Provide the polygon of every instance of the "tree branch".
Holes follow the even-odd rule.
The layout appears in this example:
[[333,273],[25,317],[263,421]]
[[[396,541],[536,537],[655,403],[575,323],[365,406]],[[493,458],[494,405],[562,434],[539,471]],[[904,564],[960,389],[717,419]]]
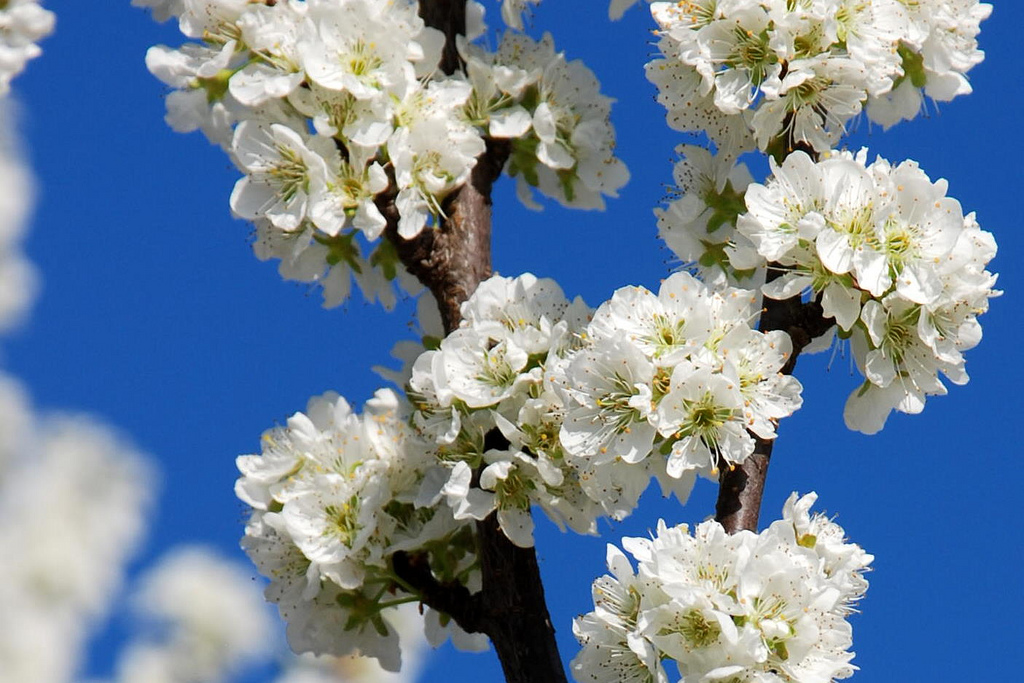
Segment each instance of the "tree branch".
[[[425,603],[452,616],[466,631],[485,632],[493,642],[508,683],[564,683],[566,679],[545,600],[535,550],[516,547],[503,535],[493,514],[477,525],[478,550],[482,574],[482,591],[474,596],[450,586],[439,584],[421,560],[409,555],[397,554],[394,561],[396,574],[422,592]],[[457,328],[461,320],[460,306],[491,273],[491,190],[507,159],[511,148],[506,141],[487,140],[486,152],[478,159],[468,183],[451,194],[441,205],[445,215],[439,226],[428,228],[409,241],[397,235],[397,209],[383,197],[380,206],[389,223],[384,235],[393,243],[402,263],[436,296],[446,334]],[[419,11],[427,24],[444,32],[447,39],[440,68],[450,74],[463,66],[456,50],[456,37],[465,33],[465,0],[421,0]]]
[[[716,518],[730,534],[745,528],[756,532],[763,493],[774,442],[753,435],[755,439],[755,451],[740,465],[733,468],[721,467],[719,495],[716,504]],[[799,354],[815,338],[825,333],[835,323],[833,318],[825,318],[819,300],[804,302],[799,296],[784,300],[765,299],[765,305],[759,324],[760,331],[782,330],[788,333],[792,341],[792,354],[780,371],[786,374],[792,374]],[[771,281],[782,274],[782,270],[770,264],[767,279]]]
[[425,554],[400,551],[392,555],[392,568],[398,577],[417,590],[423,603],[452,617],[465,631],[475,633],[484,631],[483,606],[479,595],[474,595],[462,584],[441,584],[433,575]]
[[486,151],[478,160],[467,183],[444,200],[442,207],[447,217],[435,229],[427,228],[410,240],[403,239],[397,232],[397,208],[386,198],[380,208],[388,222],[385,234],[395,247],[401,261],[414,276],[431,291],[437,301],[446,333],[456,329],[461,319],[460,308],[480,283],[491,275],[490,241],[491,231],[491,187],[500,174],[510,150],[508,142],[488,140]]
[[[720,488],[716,506],[716,518],[730,534],[745,528],[756,532],[767,473],[775,440],[766,440],[752,434],[755,440],[755,451],[740,465],[733,468],[720,466]],[[815,338],[825,333],[834,323],[834,319],[824,317],[819,299],[803,303],[800,296],[784,300],[766,299],[759,325],[759,331],[783,330],[791,337],[793,353],[781,369],[783,374],[792,374],[799,354]],[[767,153],[781,165],[787,156],[796,151],[803,151],[817,162],[818,153],[808,144],[791,140],[788,135],[781,135],[768,145]],[[766,280],[770,282],[783,274],[784,269],[776,263],[769,263]],[[784,131],[792,129],[792,113],[783,125]]]
[[421,0],[419,12],[427,26],[440,30],[445,34],[445,43],[442,53],[440,68],[445,74],[451,74],[463,67],[463,63],[457,49],[457,37],[466,33],[466,0]]

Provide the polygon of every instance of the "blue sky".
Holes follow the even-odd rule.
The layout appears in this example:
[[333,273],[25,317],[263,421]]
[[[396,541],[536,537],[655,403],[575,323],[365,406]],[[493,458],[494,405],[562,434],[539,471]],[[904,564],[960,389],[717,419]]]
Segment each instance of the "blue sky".
[[[175,543],[196,541],[215,544],[236,557],[245,509],[233,496],[234,456],[257,449],[260,432],[304,407],[309,396],[332,389],[361,402],[381,383],[369,367],[387,362],[390,345],[408,336],[413,307],[407,303],[388,314],[355,298],[339,310],[321,310],[319,293],[280,279],[273,264],[257,262],[248,245],[249,227],[229,215],[228,196],[238,175],[224,155],[199,136],[175,135],[163,122],[165,89],[144,68],[147,46],[182,42],[174,25],[161,26],[127,3],[49,2],[58,15],[57,31],[14,86],[24,108],[22,129],[41,191],[26,250],[43,275],[43,291],[27,324],[3,342],[3,365],[28,385],[39,408],[91,411],[117,427],[158,460],[163,474],[159,505],[138,568]],[[976,93],[930,110],[931,115],[884,132],[862,120],[846,144],[896,160],[915,158],[932,178],[946,177],[952,194],[995,236],[1001,251],[992,265],[1006,293],[981,320],[986,338],[967,358],[972,382],[930,402],[920,416],[893,415],[881,434],[869,438],[844,429],[841,406],[856,383],[847,357],[801,357],[796,373],[804,385],[805,407],[781,426],[762,518],[774,519],[790,491],[813,491],[854,540],[876,555],[871,588],[854,623],[859,682],[1001,680],[1024,669],[1019,615],[1024,605],[1019,576],[1024,547],[1021,529],[1020,386],[1024,380],[1019,353],[1020,272],[1011,265],[1024,255],[1019,219],[1022,82],[1018,56],[1024,4],[1003,1],[983,27],[981,42],[988,59],[969,74]],[[531,272],[556,278],[567,292],[597,305],[626,283],[653,286],[671,270],[671,254],[658,243],[652,212],[671,180],[672,148],[684,138],[668,129],[641,67],[653,52],[646,9],[635,7],[620,24],[607,22],[604,2],[546,0],[534,19],[534,32],[550,31],[570,58],[584,58],[612,97],[620,152],[633,178],[604,213],[570,212],[550,204],[542,214],[521,209],[506,182],[497,191],[493,262],[502,275]],[[635,516],[595,539],[564,536],[542,523],[537,548],[565,661],[576,653],[570,619],[590,608],[590,583],[603,569],[604,545],[626,535],[645,535],[658,520],[696,522],[713,513],[715,486],[701,481],[686,507],[662,502],[653,491]],[[442,651],[428,668],[422,681],[501,680],[496,657]],[[129,623],[117,614],[94,646],[90,674],[108,674],[113,650]]]

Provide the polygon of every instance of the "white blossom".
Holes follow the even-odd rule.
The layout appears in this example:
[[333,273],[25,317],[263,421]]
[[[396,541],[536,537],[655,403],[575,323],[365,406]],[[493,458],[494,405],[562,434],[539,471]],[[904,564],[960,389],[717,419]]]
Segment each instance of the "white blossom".
[[604,461],[620,458],[632,464],[645,459],[652,449],[656,430],[653,420],[652,384],[654,377],[654,364],[623,334],[615,338],[604,339],[577,354],[566,369],[569,403],[559,437],[568,452],[578,456],[592,456]]
[[659,431],[663,436],[675,438],[668,460],[668,472],[670,476],[680,476],[683,471],[696,470],[717,474],[719,457],[730,465],[742,463],[754,450],[754,440],[746,431],[743,398],[738,377],[732,376],[733,372],[716,372],[709,366],[701,366],[685,361],[673,369],[668,392],[659,403],[657,417]]
[[902,20],[899,49],[902,73],[898,75],[891,92],[873,93],[867,107],[867,116],[887,129],[902,119],[911,119],[919,113],[925,96],[940,102],[948,101],[959,95],[969,94],[972,90],[965,74],[984,59],[984,52],[978,49],[977,40],[981,22],[991,14],[992,5],[974,0],[925,0],[912,3],[901,3],[900,12]]
[[573,673],[578,681],[666,681],[660,662],[667,659],[675,661],[683,680],[708,680],[825,683],[852,675],[851,628],[845,619],[868,586],[862,575],[873,558],[846,540],[842,528],[818,514],[807,514],[816,497],[813,493],[799,499],[794,493],[785,506],[784,517],[759,534],[744,530],[730,536],[716,521],[703,522],[691,532],[686,525],[670,527],[661,521],[653,538],[626,538],[622,544],[639,564],[635,572],[626,556],[612,545],[608,550],[609,574],[598,579],[593,585],[594,611],[576,619],[573,630],[583,649],[573,662]]
[[865,150],[858,154],[835,153],[816,163],[800,151],[789,156],[781,166],[773,166],[773,177],[764,185],[752,184],[745,195],[749,213],[739,217],[736,228],[750,240],[763,260],[776,263],[781,273],[762,288],[767,297],[783,299],[808,291],[820,296],[824,315],[834,317],[843,335],[851,338],[854,357],[867,382],[851,395],[845,411],[847,426],[868,433],[879,431],[891,409],[913,414],[922,411],[927,396],[947,393],[940,375],[959,385],[967,381],[962,352],[980,340],[977,316],[987,310],[987,299],[996,295],[995,276],[984,269],[996,252],[990,235],[979,229],[973,215],[965,216],[957,200],[946,196],[946,181],[932,182],[913,160],[894,166],[880,158],[868,165]]
[[407,91],[418,76],[424,75],[435,69],[444,37],[438,31],[425,26],[416,12],[416,4],[406,1],[383,4],[360,0],[333,1],[329,0],[312,0],[309,4],[309,22],[298,43],[298,52],[302,66],[311,79],[322,87],[350,93],[359,100],[373,99]]
[[703,281],[718,285],[742,280],[746,272],[738,273],[729,260],[727,249],[735,249],[747,239],[735,229],[737,216],[745,211],[743,199],[747,187],[753,180],[746,166],[727,156],[713,154],[704,148],[692,145],[679,145],[676,150],[682,157],[674,168],[675,195],[665,209],[656,209],[659,236],[685,267],[696,269]]
[[920,107],[922,87],[926,95],[942,102],[971,91],[964,74],[984,57],[975,44],[979,22],[990,14],[991,6],[974,0],[910,2],[895,0],[807,0],[796,3],[777,0],[741,0],[726,2],[701,1],[682,3],[653,2],[650,10],[659,27],[659,47],[662,57],[648,64],[647,75],[659,88],[659,100],[667,107],[669,125],[683,131],[705,132],[720,152],[734,155],[749,149],[751,135],[759,148],[780,158],[787,151],[801,146],[823,152],[834,146],[849,124],[867,104],[869,116],[887,127],[902,118],[912,118]]
[[[563,53],[556,53],[551,35],[546,34],[539,42],[518,34],[506,34],[493,59],[493,64],[527,72],[534,81],[529,86],[529,100],[533,102],[530,135],[514,141],[508,169],[510,174],[518,177],[521,190],[528,194],[528,187],[535,187],[544,194],[566,205],[584,208],[604,208],[602,195],[617,196],[617,191],[628,181],[629,175],[625,166],[614,154],[614,132],[609,122],[611,99],[601,93],[598,81],[592,72],[579,60],[567,61]],[[539,77],[531,76],[539,70]]]
[[462,118],[460,112],[472,93],[468,82],[454,79],[430,83],[427,88],[412,95],[399,107],[398,118],[402,124],[388,140],[387,147],[394,165],[398,193],[395,202],[401,217],[398,223],[398,232],[404,239],[411,239],[426,227],[428,221],[436,226],[442,214],[441,200],[454,189],[467,181],[479,155],[485,151],[485,144],[479,131]]
[[239,167],[248,175],[237,182],[231,196],[231,210],[240,217],[252,220],[265,217],[276,227],[286,231],[293,231],[300,228],[306,216],[311,194],[315,188],[324,190],[327,183],[327,160],[336,158],[337,154],[328,141],[318,138],[305,140],[290,127],[279,124],[265,126],[253,121],[244,121],[235,130],[233,148]]
[[249,0],[181,0],[182,10],[178,17],[179,27],[185,36],[195,39],[203,38],[214,42],[228,42],[238,38],[238,28],[235,23],[245,10]]
[[[458,532],[459,526],[445,507],[416,506],[415,502],[431,462],[427,446],[410,430],[407,407],[392,390],[380,390],[357,415],[341,397],[330,393],[311,400],[306,412],[293,415],[285,426],[264,433],[262,454],[238,457],[241,478],[236,483],[236,494],[254,509],[242,545],[262,573],[272,580],[265,593],[288,624],[289,645],[297,652],[340,655],[359,653],[377,658],[386,670],[397,671],[400,655],[398,637],[387,617],[387,607],[417,600],[405,592],[405,586],[395,583],[387,601],[378,586],[394,581],[388,562],[398,550],[413,550]],[[468,550],[450,542],[456,558]]]
[[300,63],[299,40],[302,35],[307,5],[294,2],[283,2],[280,7],[254,5],[238,18],[240,37],[255,58],[230,77],[229,88],[232,95],[243,105],[256,107],[271,99],[287,97],[297,89],[306,77]]
[[589,336],[594,339],[612,338],[622,331],[656,365],[670,367],[702,347],[709,339],[711,331],[710,308],[710,293],[706,286],[687,272],[674,273],[662,283],[657,295],[642,287],[624,287],[616,291],[610,300],[598,308],[589,327]]

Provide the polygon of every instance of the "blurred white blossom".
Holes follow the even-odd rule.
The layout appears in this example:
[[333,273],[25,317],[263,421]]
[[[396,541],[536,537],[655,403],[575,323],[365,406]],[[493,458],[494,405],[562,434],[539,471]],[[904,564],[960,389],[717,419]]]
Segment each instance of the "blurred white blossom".
[[144,628],[151,627],[152,633],[131,643],[119,654],[116,683],[212,683],[228,680],[244,665],[265,660],[273,654],[272,620],[258,586],[253,584],[250,571],[242,565],[222,558],[217,552],[200,546],[179,546],[172,549],[140,577],[132,599],[132,604]]
[[55,22],[55,14],[41,7],[38,0],[7,0],[0,5],[0,98],[8,92],[11,79],[19,74],[25,67],[28,61],[40,55],[41,50],[36,43],[50,34],[53,30]]
[[27,435],[0,485],[0,541],[19,551],[0,556],[0,679],[5,683],[65,683],[75,674],[88,636],[108,610],[124,579],[126,561],[132,557],[144,529],[144,516],[151,499],[151,475],[147,461],[105,426],[84,417],[33,418]]
[[31,172],[25,164],[15,125],[17,117],[17,103],[6,97],[0,96],[0,187],[4,188],[0,195],[0,333],[8,331],[22,321],[35,298],[38,287],[38,280],[35,269],[22,253],[22,244],[30,212],[34,203],[35,182]]

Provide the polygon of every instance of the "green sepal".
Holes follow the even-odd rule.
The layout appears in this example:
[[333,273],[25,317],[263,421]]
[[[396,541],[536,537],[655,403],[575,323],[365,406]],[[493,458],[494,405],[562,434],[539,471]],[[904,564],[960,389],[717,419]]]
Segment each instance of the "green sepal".
[[519,100],[519,104],[525,109],[532,114],[540,104],[540,93],[539,89],[535,84],[525,90]]
[[574,169],[558,170],[557,173],[559,182],[567,201],[570,202],[574,201],[575,195],[574,185],[577,177]]
[[378,613],[369,618],[376,631],[381,637],[387,637],[389,634],[389,630],[380,613]]
[[197,87],[205,89],[208,103],[212,104],[221,100],[228,91],[230,78],[234,75],[235,71],[230,69],[222,69],[213,76],[208,78],[196,78]]
[[902,41],[898,48],[898,53],[902,60],[902,66],[904,74],[895,80],[892,89],[894,90],[908,77],[915,88],[922,88],[926,85],[927,77],[923,63],[923,54],[915,52],[904,43]]
[[797,539],[797,544],[802,547],[809,548],[813,549],[816,545],[817,539],[816,535],[808,533],[803,535]]
[[371,255],[369,260],[372,265],[379,268],[387,280],[394,280],[397,275],[400,260],[395,246],[389,239],[383,239],[378,245]]
[[786,646],[784,641],[776,641],[770,645],[770,650],[783,661],[788,660],[789,656],[788,649]]
[[510,176],[522,175],[528,184],[535,187],[539,184],[539,178],[537,172],[537,162],[536,151],[540,140],[533,135],[513,141],[508,170]]
[[731,181],[727,181],[721,192],[708,192],[703,198],[707,206],[713,210],[713,214],[708,223],[708,233],[713,232],[719,228],[727,222],[734,226],[738,215],[746,212],[747,208],[745,202],[745,191],[739,192],[733,187]]
[[360,254],[358,245],[354,243],[355,232],[349,232],[330,237],[316,233],[315,240],[329,248],[325,261],[331,266],[335,266],[343,261],[356,273],[362,273],[362,267],[359,260]]

